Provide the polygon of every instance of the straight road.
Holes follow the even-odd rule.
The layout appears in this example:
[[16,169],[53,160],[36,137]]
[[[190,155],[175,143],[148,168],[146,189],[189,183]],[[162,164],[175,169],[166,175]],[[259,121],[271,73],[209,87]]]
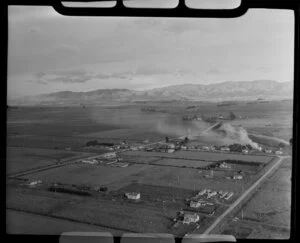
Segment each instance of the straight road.
[[255,188],[271,173],[277,168],[284,159],[289,158],[291,157],[289,156],[278,156],[278,161],[271,166],[262,177],[261,177],[248,189],[227,209],[224,213],[217,218],[214,222],[203,234],[209,234],[223,219],[235,209],[235,207],[239,205]]
[[54,168],[61,167],[72,164],[79,162],[84,159],[92,159],[97,157],[100,155],[95,155],[91,156],[83,157],[76,159],[72,159],[68,160],[65,162],[59,164],[55,164],[47,165],[42,167],[30,169],[22,172],[19,172],[8,175],[7,177],[10,178],[18,177],[30,174],[45,170],[51,169]]

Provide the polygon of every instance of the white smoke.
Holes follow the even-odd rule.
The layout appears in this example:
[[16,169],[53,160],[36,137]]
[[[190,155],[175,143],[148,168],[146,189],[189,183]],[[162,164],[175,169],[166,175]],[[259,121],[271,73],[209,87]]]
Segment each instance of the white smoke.
[[248,144],[252,146],[253,148],[258,149],[259,145],[251,140],[248,135],[247,131],[242,127],[241,126],[237,127],[238,126],[233,126],[229,123],[223,123],[219,129],[219,130],[224,132],[224,139],[226,139],[230,140],[235,143],[243,145],[247,145]]

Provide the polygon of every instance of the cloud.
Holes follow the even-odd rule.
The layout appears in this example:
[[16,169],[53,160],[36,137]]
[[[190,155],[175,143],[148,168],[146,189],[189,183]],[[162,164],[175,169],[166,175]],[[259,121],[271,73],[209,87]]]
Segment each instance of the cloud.
[[115,78],[116,79],[131,79],[131,78],[133,74],[131,71],[126,71],[111,73],[93,73],[89,72],[84,69],[70,69],[68,70],[53,70],[46,73],[47,72],[39,72],[34,74],[35,80],[28,80],[28,82],[34,82],[43,84],[50,83],[85,83],[93,79],[105,79],[103,80]]
[[43,80],[40,80],[36,81],[36,83],[46,85],[47,85],[49,84],[45,81]]
[[[71,70],[54,70],[46,73],[44,72],[40,72],[35,74],[36,80],[37,78],[36,83],[43,83],[43,84],[56,82],[59,83],[84,83],[88,81],[94,77],[94,75],[87,72],[86,70],[82,69],[73,69]],[[39,80],[42,78],[44,80]]]
[[132,77],[133,73],[130,71],[125,71],[123,72],[107,73],[99,73],[94,76],[94,78],[103,79],[109,79],[113,78],[118,79],[130,79]]
[[94,76],[94,78],[101,79],[109,79],[110,78],[110,74],[108,74],[98,73],[98,74]]
[[65,58],[72,57],[78,54],[80,50],[78,47],[79,46],[71,45],[61,44],[61,45],[54,47],[51,54],[53,56],[56,58]]
[[134,72],[128,71],[124,71],[126,72],[118,72],[111,74],[112,79],[113,78],[124,79],[128,79],[132,77],[133,73]]
[[221,70],[217,68],[212,68],[206,72],[208,73],[206,74],[213,75],[218,75],[223,74],[225,73]]
[[158,66],[147,65],[149,66],[142,66],[138,67],[135,73],[137,75],[154,75],[167,74],[171,72],[166,69]]
[[272,72],[273,68],[271,67],[266,66],[262,66],[258,68],[258,70],[264,73],[268,73]]
[[45,76],[47,74],[44,72],[37,72],[39,73],[35,73],[34,76],[39,79]]
[[182,68],[178,69],[175,73],[176,76],[183,76],[191,74],[193,74],[192,70],[190,70],[185,68]]

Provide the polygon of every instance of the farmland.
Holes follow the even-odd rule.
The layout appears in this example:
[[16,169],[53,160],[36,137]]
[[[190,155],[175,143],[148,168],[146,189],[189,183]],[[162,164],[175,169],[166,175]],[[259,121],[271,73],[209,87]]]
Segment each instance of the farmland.
[[[185,199],[194,195],[204,188],[216,191],[230,191],[234,193],[230,200],[211,200],[213,205],[196,210],[200,217],[200,232],[204,231],[223,211],[260,177],[273,161],[274,156],[261,153],[251,154],[205,151],[186,151],[180,150],[173,153],[123,150],[116,155],[129,165],[125,168],[113,167],[104,163],[94,164],[83,164],[76,160],[80,158],[86,158],[108,152],[108,149],[100,146],[85,146],[88,141],[95,140],[99,142],[120,144],[123,140],[132,146],[141,146],[165,140],[165,136],[172,138],[186,136],[189,131],[199,132],[212,125],[199,122],[190,122],[182,121],[182,116],[193,114],[193,110],[185,110],[188,105],[197,105],[198,111],[207,116],[219,114],[228,115],[228,107],[211,103],[179,102],[175,104],[140,104],[109,107],[23,107],[8,110],[7,137],[7,173],[23,171],[55,164],[59,160],[64,164],[59,167],[46,169],[7,180],[7,199],[6,204],[11,218],[10,232],[45,232],[53,234],[63,231],[87,229],[109,231],[116,234],[123,232],[166,232],[181,236],[194,230],[195,224],[173,227],[173,220],[180,209],[190,209]],[[259,133],[263,131],[265,135],[277,136],[286,139],[290,136],[290,109],[290,103],[269,102],[263,105],[240,103],[230,107],[232,111],[243,118],[232,122],[243,126],[253,133]],[[261,218],[261,224],[269,224],[268,232],[272,230],[270,224],[271,220],[282,221],[279,225],[285,229],[288,228],[289,201],[283,205],[277,204],[283,196],[287,198],[290,194],[285,178],[291,173],[288,164],[283,164],[280,169],[245,206],[244,213],[250,221],[258,215],[252,209],[257,207],[260,213],[264,212],[268,213],[264,205],[273,203],[275,210]],[[105,186],[108,190],[105,194],[93,191],[89,197],[49,191],[48,187],[54,183],[62,183],[70,185],[86,185],[93,187]],[[257,238],[265,235],[257,228],[251,231],[244,221],[236,235],[242,238],[248,237]],[[142,200],[135,202],[124,198],[124,192],[140,191]],[[224,160],[232,160],[229,169],[223,168],[207,169],[208,166]],[[141,112],[145,105],[165,110],[165,112]],[[190,140],[190,144],[212,145],[204,139]],[[42,180],[42,185],[31,187],[21,184]],[[236,181],[231,178],[242,170],[244,179]],[[233,220],[224,231],[234,232],[235,223]],[[45,225],[49,218],[48,228],[43,231],[37,224]],[[214,211],[215,215],[207,216],[209,211]],[[277,195],[273,195],[272,188],[276,188]],[[65,161],[77,161],[64,165]],[[280,122],[284,122],[284,128],[279,126]]]
[[11,163],[8,163],[7,168],[7,173],[18,172],[46,165],[53,164],[57,163],[58,160],[62,162],[66,160],[75,159],[84,156],[93,155],[89,153],[82,153],[65,151],[45,149],[29,148],[8,147],[6,152],[7,154],[7,160]]
[[193,151],[180,151],[173,154],[155,152],[133,151],[128,151],[121,153],[121,154],[133,156],[154,157],[167,158],[177,158],[184,159],[197,160],[215,162],[222,161],[228,159],[249,162],[267,163],[273,158],[268,156],[250,155],[246,155],[227,153],[221,153]]
[[109,231],[116,235],[120,235],[124,232],[110,229],[108,230],[107,228],[98,226],[93,226],[78,222],[62,219],[50,217],[29,213],[22,212],[11,210],[6,210],[6,215],[7,225],[6,232],[9,234],[22,234],[37,235],[35,234],[42,235],[59,235],[67,231],[72,231],[91,232],[89,231],[98,232]]
[[64,167],[52,169],[50,170],[39,172],[29,176],[29,180],[41,180],[46,183],[50,183],[56,181],[61,183],[76,184],[88,184],[94,186],[98,185],[109,184],[120,179],[129,177],[133,174],[140,173],[145,170],[149,169],[150,165],[135,164],[131,166],[125,168],[121,168],[106,166],[94,166],[83,164],[75,164]]
[[210,165],[213,164],[214,164],[214,162],[204,161],[188,160],[169,158],[171,159],[164,159],[150,163],[153,164],[157,165],[174,166],[183,167],[200,168],[205,168]]
[[[252,239],[255,238],[266,238],[289,239],[289,230],[291,222],[291,215],[290,211],[291,203],[291,172],[290,168],[292,160],[288,159],[278,169],[256,192],[252,198],[234,217],[237,217],[237,220],[233,220],[233,217],[229,219],[227,226],[223,228],[223,233],[235,234],[239,238],[243,238],[247,237]],[[246,235],[239,235],[239,225],[243,225],[244,228],[247,229]]]

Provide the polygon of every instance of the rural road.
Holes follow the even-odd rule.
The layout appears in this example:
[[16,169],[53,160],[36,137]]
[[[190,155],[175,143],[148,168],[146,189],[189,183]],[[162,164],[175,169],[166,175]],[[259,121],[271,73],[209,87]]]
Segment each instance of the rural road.
[[93,159],[99,156],[100,155],[92,155],[94,156],[82,157],[80,158],[67,160],[66,162],[58,164],[52,164],[37,168],[33,168],[28,170],[14,173],[7,175],[8,178],[11,178],[18,177],[34,173],[41,171],[50,169],[54,168],[61,167],[72,164],[79,162],[84,159]]
[[284,159],[289,158],[291,157],[289,156],[278,156],[278,161],[271,166],[265,174],[261,177],[248,189],[227,209],[224,213],[217,218],[214,222],[203,234],[209,234],[225,217],[234,210],[235,207],[239,204],[265,179],[273,170],[277,168]]

